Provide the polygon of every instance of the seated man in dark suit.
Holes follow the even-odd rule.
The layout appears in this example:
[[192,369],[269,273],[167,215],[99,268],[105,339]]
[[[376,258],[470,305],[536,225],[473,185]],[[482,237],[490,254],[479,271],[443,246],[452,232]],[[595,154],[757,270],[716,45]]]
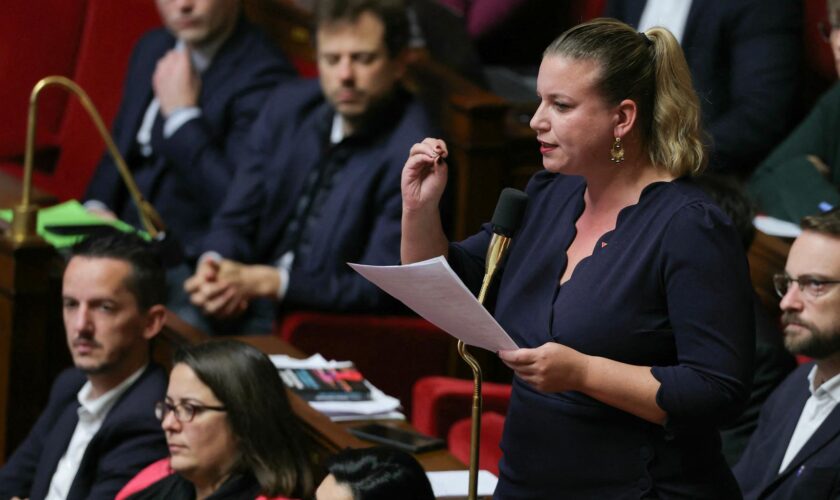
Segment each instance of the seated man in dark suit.
[[[165,28],[151,31],[138,42],[129,65],[121,106],[114,124],[115,141],[135,177],[141,193],[157,210],[170,231],[184,245],[187,256],[195,256],[194,244],[203,236],[216,209],[224,198],[233,176],[237,159],[244,154],[248,132],[266,97],[278,82],[293,77],[293,70],[286,60],[258,30],[244,19],[239,0],[156,0]],[[139,216],[110,156],[105,154],[90,183],[86,195],[88,208],[103,214],[117,217],[141,228]]]
[[792,353],[813,358],[813,362],[805,363],[792,372],[769,398],[762,409],[757,429],[741,459],[733,470],[746,499],[768,498],[777,499],[801,498],[816,499],[835,499],[840,495],[840,409],[836,406],[840,400],[840,209],[802,219],[802,233],[791,246],[784,272],[773,279],[780,296],[785,347]]
[[[285,307],[340,311],[382,311],[390,302],[386,296],[345,264],[350,261],[381,265],[398,263],[401,210],[400,175],[410,145],[435,132],[422,108],[397,82],[405,69],[404,50],[408,36],[404,5],[398,0],[335,0],[319,2],[315,12],[317,26],[316,41],[320,80],[282,86],[268,99],[251,135],[252,151],[239,172],[205,242],[205,250],[219,253],[217,258],[204,258],[185,286],[195,304],[211,317],[228,318],[237,315],[258,298],[282,302]],[[260,327],[248,326],[249,331],[270,329],[273,309],[269,306]]]
[[75,366],[62,372],[53,384],[47,405],[28,436],[0,470],[0,498],[59,499],[111,499],[142,468],[167,454],[166,440],[154,412],[154,404],[165,396],[167,381],[164,369],[151,363],[149,342],[162,328],[165,316],[164,297],[164,274],[159,259],[138,236],[126,234],[113,234],[85,240],[74,247],[63,277],[63,316],[68,346]]
[[658,25],[667,27],[676,35],[684,51],[701,104],[705,128],[711,137],[710,167],[745,178],[776,144],[786,136],[792,126],[799,81],[802,31],[802,2],[791,0],[695,0],[691,1],[607,0],[604,16],[617,18],[641,30]]

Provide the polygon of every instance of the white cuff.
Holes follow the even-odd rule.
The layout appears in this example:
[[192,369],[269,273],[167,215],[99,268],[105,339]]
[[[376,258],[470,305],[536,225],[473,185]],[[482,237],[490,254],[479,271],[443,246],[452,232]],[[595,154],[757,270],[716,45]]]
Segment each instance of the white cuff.
[[198,263],[199,265],[208,260],[211,260],[215,262],[220,262],[225,258],[221,254],[215,251],[206,251],[199,256]]
[[171,114],[166,119],[163,129],[163,135],[164,139],[168,139],[177,132],[177,130],[187,122],[202,115],[202,111],[199,107],[193,106],[191,107],[179,107],[173,110]]
[[84,209],[90,210],[111,211],[109,207],[104,203],[98,200],[93,199],[86,201],[83,205]]
[[282,267],[276,267],[278,272],[280,281],[280,285],[278,289],[276,297],[279,303],[285,298],[289,285],[290,276],[288,268]]

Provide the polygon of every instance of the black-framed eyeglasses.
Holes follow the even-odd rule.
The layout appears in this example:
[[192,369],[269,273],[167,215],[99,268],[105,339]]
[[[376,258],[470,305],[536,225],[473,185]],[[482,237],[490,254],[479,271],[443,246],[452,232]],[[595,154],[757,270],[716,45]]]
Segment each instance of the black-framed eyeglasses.
[[779,297],[784,297],[788,292],[791,282],[796,282],[801,292],[806,296],[812,299],[815,299],[822,295],[833,285],[840,283],[840,280],[825,280],[806,275],[795,278],[783,273],[773,275],[774,287]]
[[208,410],[223,412],[227,409],[221,406],[213,406],[203,405],[185,402],[174,404],[164,401],[160,401],[155,404],[155,415],[158,420],[163,421],[170,412],[174,412],[175,419],[182,423],[190,423],[196,415]]
[[817,25],[818,30],[823,40],[827,42],[830,41],[832,31],[835,30],[840,29],[840,24],[834,24],[829,22],[825,22],[821,21]]

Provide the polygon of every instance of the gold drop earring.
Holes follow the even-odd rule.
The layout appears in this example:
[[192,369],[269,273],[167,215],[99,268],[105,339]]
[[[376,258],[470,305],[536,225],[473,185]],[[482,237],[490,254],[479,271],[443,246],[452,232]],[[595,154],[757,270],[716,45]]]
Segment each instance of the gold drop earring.
[[615,163],[620,163],[624,161],[624,150],[621,143],[621,138],[615,136],[615,139],[610,150],[611,161]]

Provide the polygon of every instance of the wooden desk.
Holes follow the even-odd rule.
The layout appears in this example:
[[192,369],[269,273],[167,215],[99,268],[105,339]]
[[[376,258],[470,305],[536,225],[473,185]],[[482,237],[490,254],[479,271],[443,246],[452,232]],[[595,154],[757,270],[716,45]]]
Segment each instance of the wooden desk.
[[[0,209],[11,208],[20,203],[22,196],[22,180],[4,172],[0,171]],[[31,197],[32,202],[43,207],[55,204],[58,200],[54,195],[33,186]]]
[[61,319],[60,285],[62,260],[51,246],[16,247],[7,240],[0,238],[0,463],[13,451],[26,435],[45,405],[52,382],[61,369],[70,364]]
[[[334,423],[326,416],[315,410],[295,394],[290,392],[289,395],[293,410],[310,430],[310,434],[327,453],[334,453],[345,448],[362,448],[376,445],[358,438],[347,432],[348,428],[367,424],[370,421],[359,421],[343,423]],[[273,336],[249,336],[229,337],[248,343],[268,354],[284,354],[296,357],[305,357],[303,353],[287,343]],[[467,467],[453,456],[446,450],[439,450],[414,455],[426,471],[466,469]],[[400,428],[414,430],[406,421],[392,421],[385,424]]]

